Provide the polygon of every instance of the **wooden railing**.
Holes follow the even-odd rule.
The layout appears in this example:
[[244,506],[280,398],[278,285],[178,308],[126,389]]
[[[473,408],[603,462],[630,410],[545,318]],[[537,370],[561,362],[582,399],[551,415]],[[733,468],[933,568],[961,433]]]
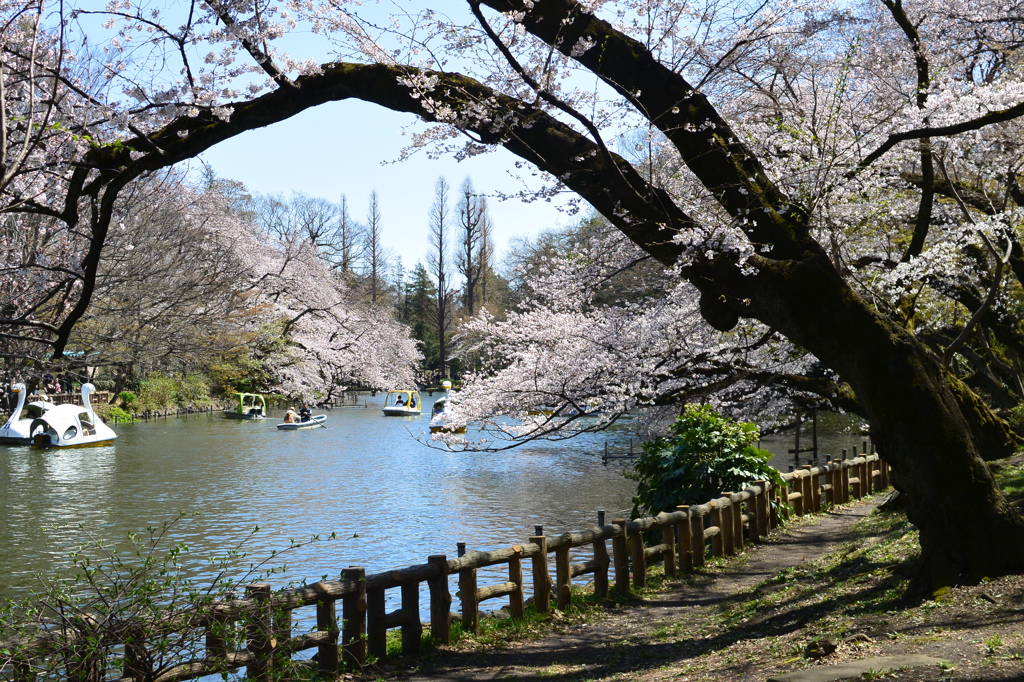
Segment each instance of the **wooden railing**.
[[[890,470],[875,454],[810,466],[783,475],[785,488],[759,482],[700,505],[684,506],[647,518],[614,520],[607,525],[601,513],[596,527],[547,538],[539,527],[526,543],[491,551],[460,551],[460,556],[431,555],[426,563],[368,575],[362,567],[342,569],[340,579],[275,592],[265,583],[248,585],[244,599],[216,604],[197,633],[196,640],[205,643],[194,659],[157,674],[143,668],[149,656],[122,645],[122,680],[186,680],[246,667],[248,679],[263,681],[277,679],[296,653],[316,648],[315,667],[324,674],[336,674],[340,666],[361,667],[369,657],[385,657],[388,630],[400,629],[402,655],[418,655],[424,626],[420,616],[421,586],[425,584],[429,600],[429,628],[434,643],[448,644],[452,635],[450,578],[456,575],[463,630],[478,632],[481,604],[505,596],[511,618],[523,618],[525,609],[524,566],[529,566],[534,609],[542,613],[570,608],[573,579],[592,573],[595,596],[604,597],[612,589],[622,592],[646,585],[648,563],[661,562],[669,578],[702,567],[708,556],[731,556],[776,528],[791,513],[801,516],[889,487]],[[54,652],[54,638],[50,635],[16,646],[23,658],[11,666],[16,681],[32,679],[32,661]],[[478,584],[478,570],[498,566],[507,580],[483,586]],[[310,608],[303,620],[315,624],[310,632],[293,635],[297,611]],[[387,591],[400,590],[399,609],[387,612]],[[645,545],[645,535],[661,530],[659,544]],[[553,552],[555,571],[552,581],[549,557]]]
[[[56,405],[71,404],[78,405],[82,405],[82,396],[80,391],[76,392],[41,394],[34,394],[28,398],[26,402],[30,402],[36,400],[46,400]],[[94,404],[104,404],[109,402],[110,398],[110,392],[102,391],[97,391],[92,394],[90,399]]]

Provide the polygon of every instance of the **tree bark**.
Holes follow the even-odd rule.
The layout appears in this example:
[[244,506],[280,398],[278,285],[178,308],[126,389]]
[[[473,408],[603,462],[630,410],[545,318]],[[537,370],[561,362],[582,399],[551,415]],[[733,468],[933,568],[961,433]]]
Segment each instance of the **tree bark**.
[[804,260],[785,264],[762,262],[751,283],[749,313],[780,330],[791,340],[806,347],[849,382],[866,413],[880,451],[894,469],[896,484],[907,496],[907,516],[919,529],[922,552],[919,570],[910,591],[925,594],[939,587],[1024,569],[1024,521],[1001,495],[978,447],[986,441],[977,435],[962,410],[969,389],[947,375],[936,357],[906,330],[879,314],[842,281],[824,252],[811,246]]

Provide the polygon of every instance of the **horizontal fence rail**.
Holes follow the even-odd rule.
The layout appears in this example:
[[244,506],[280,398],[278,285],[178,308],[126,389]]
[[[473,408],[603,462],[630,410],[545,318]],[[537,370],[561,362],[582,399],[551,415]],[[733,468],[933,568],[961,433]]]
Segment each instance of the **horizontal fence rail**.
[[[792,514],[802,516],[890,487],[890,468],[874,454],[809,466],[782,475],[786,485],[777,487],[762,481],[699,505],[684,506],[646,518],[606,522],[602,511],[595,527],[547,538],[539,526],[528,542],[490,551],[466,551],[460,542],[460,556],[432,555],[422,564],[371,574],[359,566],[341,570],[341,579],[275,591],[266,583],[248,585],[244,598],[216,603],[198,619],[187,619],[198,643],[194,659],[156,672],[144,641],[105,642],[105,653],[88,648],[93,660],[65,661],[66,678],[87,682],[106,680],[172,682],[246,668],[249,680],[286,679],[295,654],[316,649],[316,655],[307,663],[326,675],[366,664],[368,657],[384,658],[388,630],[399,629],[403,656],[418,655],[425,626],[420,617],[420,587],[425,584],[429,600],[429,630],[435,644],[451,642],[453,621],[458,617],[465,631],[478,632],[482,602],[507,597],[510,618],[524,618],[526,600],[524,570],[531,574],[533,608],[541,614],[570,607],[573,579],[591,574],[595,596],[604,597],[612,589],[622,592],[646,586],[648,564],[660,562],[669,578],[701,568],[709,557],[729,557],[764,537]],[[74,632],[48,632],[1,645],[19,656],[7,666],[7,677],[18,682],[34,680],[38,662],[63,647],[61,656],[74,651]],[[479,586],[478,570],[502,566],[506,581]],[[304,622],[316,621],[310,632],[295,635],[296,610],[309,609]],[[400,609],[387,612],[387,590],[400,590]],[[451,578],[457,582],[460,614],[452,614]],[[583,550],[592,558],[573,562],[573,555]],[[550,554],[554,554],[554,578],[550,571]],[[148,637],[160,629],[151,622]]]

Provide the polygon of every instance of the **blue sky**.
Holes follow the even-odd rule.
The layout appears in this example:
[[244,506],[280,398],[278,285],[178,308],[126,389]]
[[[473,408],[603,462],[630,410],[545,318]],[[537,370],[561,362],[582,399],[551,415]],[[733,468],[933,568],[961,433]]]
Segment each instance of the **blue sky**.
[[[293,190],[337,202],[345,193],[353,219],[364,223],[371,191],[377,190],[383,218],[383,239],[385,246],[401,258],[407,271],[427,253],[428,211],[434,197],[434,183],[442,174],[456,190],[469,175],[479,193],[512,192],[524,187],[510,172],[538,185],[531,167],[515,168],[516,157],[502,149],[461,162],[448,158],[431,160],[422,152],[405,161],[393,163],[411,139],[401,131],[415,121],[413,117],[362,102],[350,101],[324,105],[279,124],[247,133],[220,144],[201,157],[222,177],[243,181],[251,191],[289,196]],[[503,253],[511,237],[533,235],[543,229],[571,223],[575,219],[558,210],[555,203],[539,200],[531,203],[488,198],[498,252]]]

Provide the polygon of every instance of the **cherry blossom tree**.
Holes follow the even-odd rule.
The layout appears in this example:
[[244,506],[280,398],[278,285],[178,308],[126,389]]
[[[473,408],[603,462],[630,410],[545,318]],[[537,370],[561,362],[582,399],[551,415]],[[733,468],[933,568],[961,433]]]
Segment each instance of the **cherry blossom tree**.
[[[747,326],[784,337],[819,361],[856,399],[909,502],[908,515],[921,531],[922,563],[913,588],[921,590],[1024,568],[1024,521],[1000,495],[983,459],[1008,454],[1015,443],[969,380],[972,360],[993,367],[1011,357],[1013,289],[1020,281],[1018,222],[1019,124],[1024,105],[1019,75],[1016,5],[999,2],[916,2],[775,4],[544,0],[469,0],[462,15],[403,5],[406,14],[389,18],[343,3],[195,3],[171,15],[121,0],[103,10],[89,9],[52,20],[53,37],[102,13],[112,33],[100,49],[77,55],[81,79],[59,68],[56,57],[36,58],[75,106],[64,110],[74,133],[54,133],[47,192],[24,189],[4,197],[6,206],[24,206],[82,243],[84,256],[60,261],[76,291],[45,330],[58,354],[90,302],[97,264],[120,191],[140,176],[179,163],[234,135],[281,120],[328,101],[362,99],[439,124],[419,133],[415,142],[464,157],[501,146],[550,178],[549,191],[571,190],[595,208],[628,239],[691,285],[696,314],[721,334],[737,334]],[[333,43],[334,60],[291,57],[281,48],[290,28],[300,26]],[[648,130],[652,164],[632,165],[611,143],[623,130]],[[672,357],[681,340],[663,331],[679,327],[682,302],[651,325],[661,355]],[[43,323],[20,312],[10,317],[24,330]],[[600,374],[604,356],[586,362],[588,373]],[[593,327],[586,339],[609,334]],[[952,268],[971,264],[962,278]],[[568,302],[558,314],[573,316]]]
[[738,416],[756,415],[762,422],[785,419],[794,400],[858,411],[856,401],[819,362],[761,324],[749,321],[726,333],[713,329],[700,317],[695,289],[670,268],[662,266],[599,217],[544,240],[549,243],[524,265],[530,271],[523,276],[523,303],[500,320],[485,313],[464,324],[458,338],[458,353],[481,367],[449,401],[446,416],[454,426],[477,425],[485,442],[469,441],[444,433],[441,439],[454,447],[478,447],[535,438],[570,437],[581,431],[599,430],[638,408],[674,406],[691,401],[709,402]]

